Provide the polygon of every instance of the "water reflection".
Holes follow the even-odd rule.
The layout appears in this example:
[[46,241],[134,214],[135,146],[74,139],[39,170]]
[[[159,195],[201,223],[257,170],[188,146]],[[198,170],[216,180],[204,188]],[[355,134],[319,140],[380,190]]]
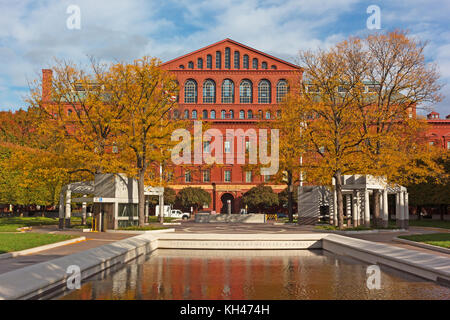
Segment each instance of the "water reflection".
[[177,300],[192,299],[371,299],[450,299],[450,289],[445,287],[391,270],[382,270],[380,290],[369,290],[366,286],[366,266],[360,262],[346,257],[339,257],[321,250],[246,251],[196,250],[174,250],[162,249],[156,251],[146,258],[139,259],[105,277],[99,276],[86,283],[79,289],[65,295],[62,299],[173,299]]

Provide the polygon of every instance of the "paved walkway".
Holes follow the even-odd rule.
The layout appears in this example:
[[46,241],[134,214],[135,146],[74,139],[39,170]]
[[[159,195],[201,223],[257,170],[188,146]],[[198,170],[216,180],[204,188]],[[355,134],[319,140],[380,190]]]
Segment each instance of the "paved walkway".
[[[86,237],[86,241],[70,244],[28,255],[5,259],[0,260],[0,274],[37,263],[43,262],[96,247],[119,240],[134,236],[134,234],[116,233],[86,233],[79,231],[66,230],[62,231],[58,230],[56,226],[44,226],[38,228],[34,227],[32,232],[60,234],[67,234]],[[215,233],[219,234],[228,233],[236,234],[255,233],[259,234],[272,233],[284,234],[301,233],[311,233],[320,232],[312,226],[301,226],[294,224],[285,224],[281,225],[273,224],[249,224],[231,223],[201,224],[193,222],[182,222],[181,225],[173,225],[167,226],[175,229],[175,232],[182,233]],[[410,227],[409,231],[405,232],[383,232],[368,234],[350,234],[345,236],[377,242],[389,244],[394,246],[448,257],[449,255],[444,253],[417,247],[393,241],[393,239],[399,235],[417,234],[441,232],[450,232],[444,229],[417,227]]]
[[[320,230],[314,229],[314,226],[301,226],[293,224],[276,225],[270,224],[247,224],[231,223],[201,224],[193,222],[185,222],[180,225],[170,226],[176,229],[176,232],[193,233],[267,233],[305,233],[320,232]],[[397,236],[402,235],[423,234],[441,232],[450,232],[446,229],[422,227],[410,227],[408,231],[404,232],[390,232],[392,231],[374,233],[358,234],[344,234],[345,236],[362,239],[370,241],[384,243],[390,245],[407,249],[449,257],[448,254],[441,252],[418,247],[394,241]]]
[[106,244],[133,236],[133,234],[109,233],[86,233],[78,231],[59,231],[56,226],[46,226],[38,228],[34,227],[32,232],[62,234],[67,234],[86,237],[86,241],[65,245],[33,254],[5,259],[0,259],[0,274],[5,273],[20,268],[54,259],[71,254],[86,250]]

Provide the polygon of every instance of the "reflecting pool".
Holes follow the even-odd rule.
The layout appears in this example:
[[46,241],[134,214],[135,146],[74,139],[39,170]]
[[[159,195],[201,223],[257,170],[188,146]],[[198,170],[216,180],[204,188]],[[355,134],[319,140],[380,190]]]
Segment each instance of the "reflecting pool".
[[323,250],[286,250],[274,251],[262,250],[256,251],[242,250],[179,250],[159,249],[147,257],[143,257],[105,275],[98,275],[83,283],[80,289],[67,293],[59,299],[215,299],[381,299],[450,299],[450,288],[387,268],[381,267],[381,288],[369,290],[367,286],[367,264],[347,257],[338,256]]

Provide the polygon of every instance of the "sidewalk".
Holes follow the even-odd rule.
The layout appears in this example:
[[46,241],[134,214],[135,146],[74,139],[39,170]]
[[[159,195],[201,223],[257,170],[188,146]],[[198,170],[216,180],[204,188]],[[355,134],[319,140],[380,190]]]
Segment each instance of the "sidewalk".
[[346,236],[370,241],[382,243],[406,249],[413,250],[425,253],[433,254],[450,258],[448,254],[441,252],[427,249],[394,241],[394,237],[395,238],[401,235],[425,234],[436,233],[447,233],[448,229],[433,228],[423,227],[410,227],[408,231],[404,232],[392,232],[369,234],[356,234],[346,235]]
[[89,249],[113,242],[134,236],[134,234],[111,233],[85,232],[75,231],[69,230],[59,231],[56,226],[44,226],[46,227],[33,228],[33,232],[40,233],[67,234],[86,237],[86,241],[78,242],[80,243],[70,244],[32,254],[0,260],[0,274],[35,264],[43,262]]

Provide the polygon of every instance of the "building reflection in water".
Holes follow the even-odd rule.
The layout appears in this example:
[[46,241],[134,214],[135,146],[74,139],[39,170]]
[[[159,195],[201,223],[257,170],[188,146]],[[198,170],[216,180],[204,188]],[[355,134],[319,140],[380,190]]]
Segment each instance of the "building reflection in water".
[[141,258],[106,276],[99,276],[86,283],[79,289],[65,295],[62,299],[122,299],[126,300],[145,299],[172,299],[176,300],[195,299],[211,299],[215,300],[226,299],[334,299],[450,299],[450,289],[412,276],[406,276],[396,271],[390,270],[381,272],[381,290],[369,290],[366,286],[366,265],[353,259],[337,256],[321,250],[242,251],[238,250],[176,250],[162,249],[156,251],[146,258]]

